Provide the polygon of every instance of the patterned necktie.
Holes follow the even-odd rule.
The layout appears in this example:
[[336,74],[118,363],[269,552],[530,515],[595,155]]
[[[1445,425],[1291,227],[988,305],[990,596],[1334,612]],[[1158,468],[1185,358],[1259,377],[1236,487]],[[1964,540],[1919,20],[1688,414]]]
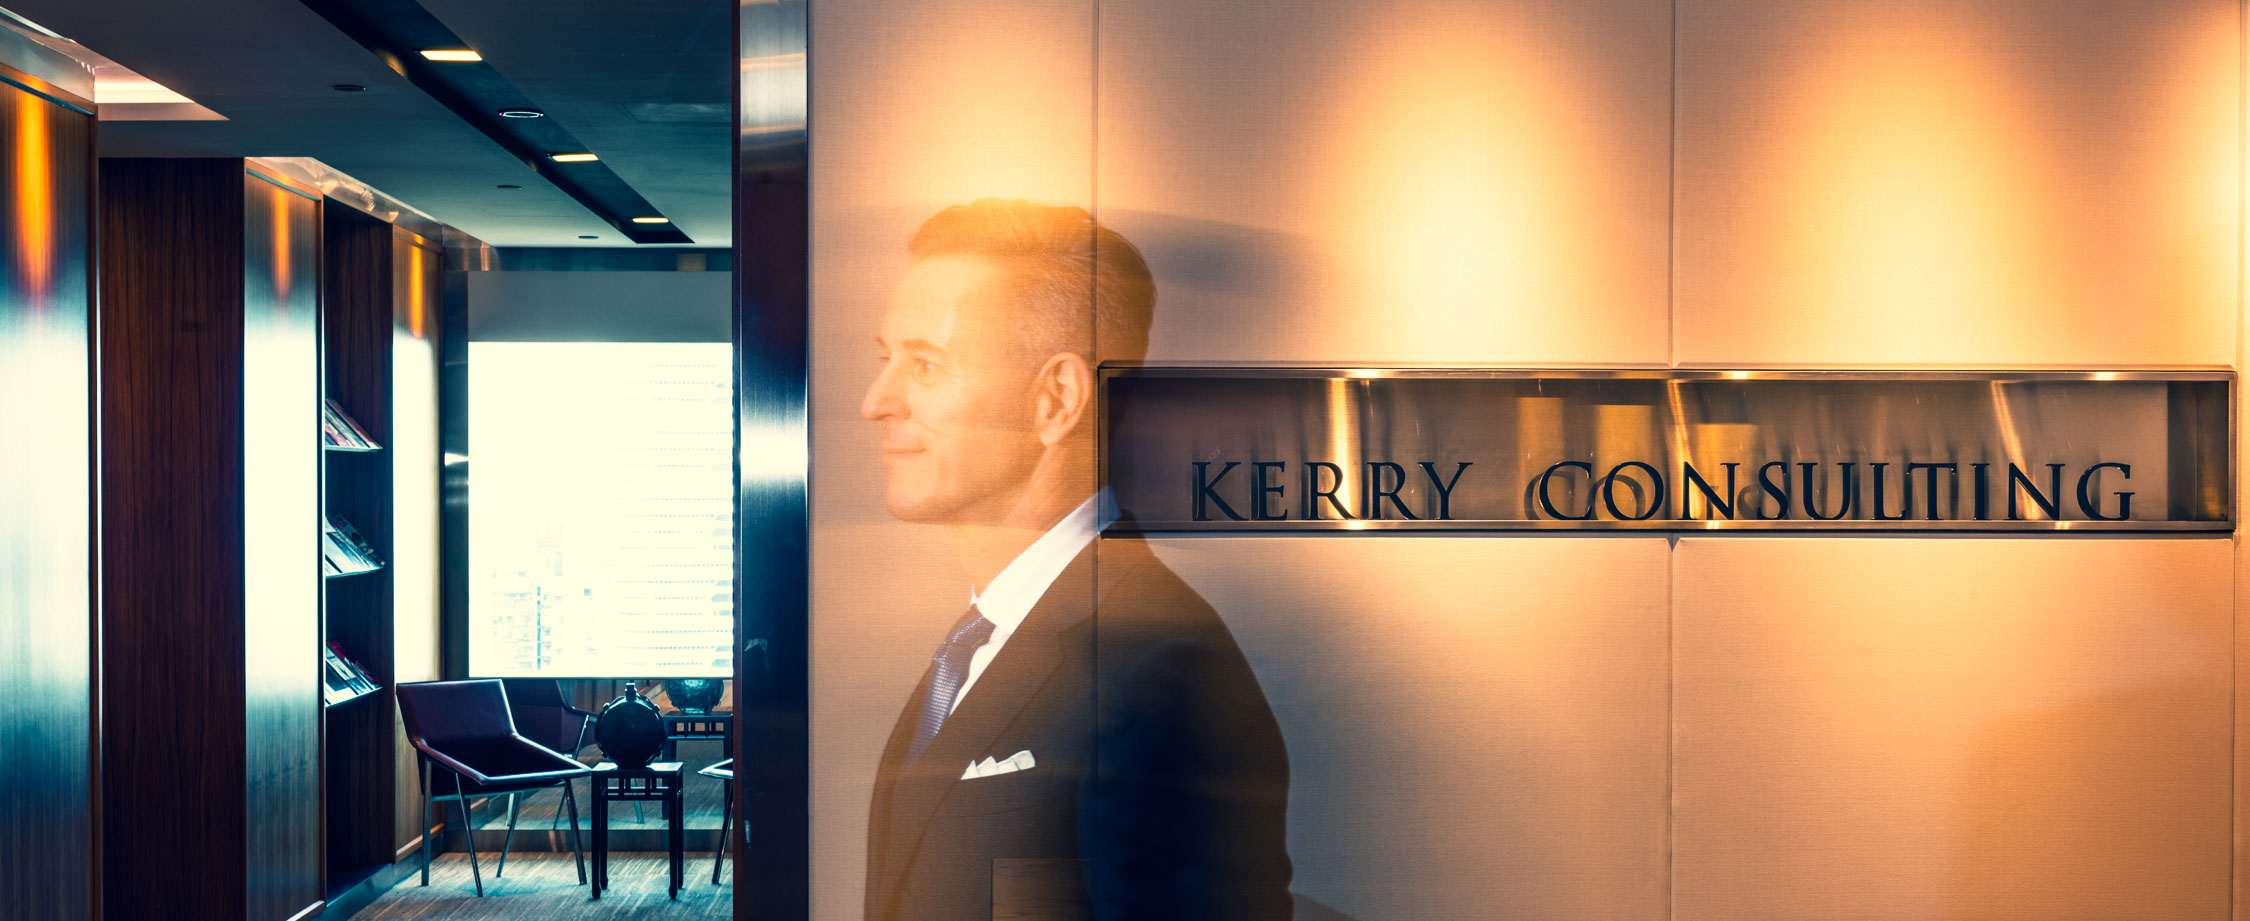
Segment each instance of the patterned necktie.
[[935,663],[928,692],[909,755],[909,762],[917,761],[938,732],[946,719],[967,676],[972,656],[993,634],[995,626],[972,605],[933,657]]

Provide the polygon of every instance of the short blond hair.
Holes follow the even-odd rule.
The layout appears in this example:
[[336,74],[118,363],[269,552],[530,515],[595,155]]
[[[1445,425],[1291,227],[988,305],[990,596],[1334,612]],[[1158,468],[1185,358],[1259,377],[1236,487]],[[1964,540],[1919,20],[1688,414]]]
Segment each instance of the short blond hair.
[[997,293],[1013,311],[1008,325],[1022,331],[1020,346],[1040,351],[1041,356],[1070,351],[1089,360],[1141,360],[1146,354],[1155,298],[1154,278],[1139,251],[1123,236],[1099,223],[1084,208],[1048,205],[1021,199],[986,198],[944,209],[924,222],[908,243],[908,253],[918,260],[948,256],[979,257],[990,261],[1003,273],[1005,289]]

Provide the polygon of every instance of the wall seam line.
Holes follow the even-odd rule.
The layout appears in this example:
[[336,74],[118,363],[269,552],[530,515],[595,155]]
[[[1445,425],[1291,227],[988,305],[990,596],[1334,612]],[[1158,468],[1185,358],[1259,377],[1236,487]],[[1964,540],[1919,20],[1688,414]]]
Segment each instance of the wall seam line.
[[[1665,694],[1666,698],[1664,850],[1664,916],[1672,921],[1677,921],[1677,766],[1678,754],[1677,695],[1678,575],[1677,571],[1678,535],[1671,535],[1667,541],[1666,613],[1667,617],[1666,671]],[[1679,264],[1678,192],[1679,148],[1680,15],[1678,0],[1671,3],[1668,124],[1666,305],[1667,309],[1667,365],[1679,368],[1677,275]]]

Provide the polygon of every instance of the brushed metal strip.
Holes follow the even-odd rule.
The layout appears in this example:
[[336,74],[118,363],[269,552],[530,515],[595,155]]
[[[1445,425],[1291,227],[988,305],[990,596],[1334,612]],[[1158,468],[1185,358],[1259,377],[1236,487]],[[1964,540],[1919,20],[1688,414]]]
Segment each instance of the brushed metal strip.
[[89,116],[96,114],[94,78],[84,65],[59,51],[45,46],[12,28],[0,25],[0,82],[6,82]]
[[96,114],[96,108],[93,102],[62,89],[51,82],[16,68],[0,63],[0,83],[5,83],[84,115],[92,116]]
[[[1245,534],[1619,531],[1664,533],[1829,532],[2208,534],[2232,531],[2235,497],[2233,371],[2167,369],[2057,370],[1721,369],[1113,365],[1102,368],[1100,464],[1123,513],[1113,534]],[[1467,489],[1454,490],[1471,466],[1479,468]],[[1765,518],[1767,497],[1782,503],[1774,518]],[[2074,471],[2075,492],[2061,483],[2065,466]],[[1690,483],[1706,500],[1693,509]],[[1738,468],[1753,478],[1738,488]]]
[[244,172],[249,176],[268,183],[291,193],[315,202],[321,202],[323,197],[317,188],[308,186],[300,181],[282,175],[277,171],[260,168],[256,161],[248,161]]
[[1441,533],[1537,532],[1541,531],[1740,532],[1992,533],[2079,532],[2174,534],[2231,534],[2233,523],[2225,521],[1912,521],[1910,527],[1875,521],[1730,520],[1570,521],[1532,520],[1370,520],[1166,522],[1146,527],[1123,517],[1106,529],[1103,536],[1190,534],[1308,534],[1365,531]]
[[1533,379],[1688,381],[1889,381],[2056,382],[2079,381],[2233,381],[2236,373],[2223,370],[1909,370],[1875,369],[1662,369],[1505,368],[1476,366],[1224,365],[1185,365],[1105,363],[1100,373],[1106,378],[1423,380],[1522,380]]
[[734,469],[737,483],[735,602],[736,618],[736,814],[746,840],[736,841],[734,918],[802,919],[811,917],[810,707],[810,226],[807,38],[808,1],[740,0],[735,10],[740,78],[735,83],[737,126],[734,184],[734,329],[737,414]]

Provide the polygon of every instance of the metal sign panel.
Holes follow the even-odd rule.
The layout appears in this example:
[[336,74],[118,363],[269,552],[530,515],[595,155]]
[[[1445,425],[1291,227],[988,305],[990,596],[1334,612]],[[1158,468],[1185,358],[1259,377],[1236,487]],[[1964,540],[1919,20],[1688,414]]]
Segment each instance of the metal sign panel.
[[1104,367],[1102,463],[1120,515],[1111,533],[1187,531],[1416,530],[1521,530],[2230,531],[2233,511],[2231,372],[1962,372]]

